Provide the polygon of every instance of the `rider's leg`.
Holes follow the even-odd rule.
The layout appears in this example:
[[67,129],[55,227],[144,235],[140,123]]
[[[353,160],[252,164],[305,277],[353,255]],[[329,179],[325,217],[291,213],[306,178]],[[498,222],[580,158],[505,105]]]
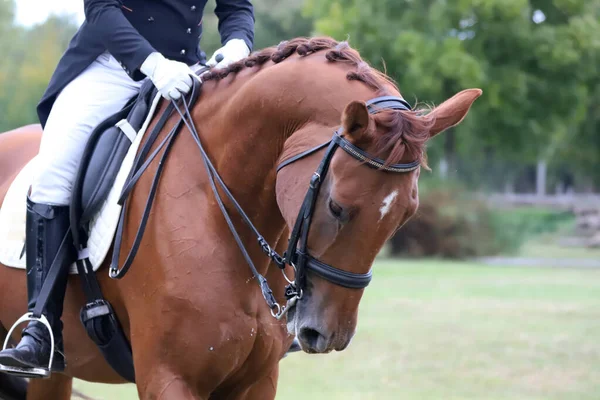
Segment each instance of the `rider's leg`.
[[[63,238],[69,228],[69,205],[74,181],[87,140],[95,127],[104,119],[120,110],[139,90],[142,83],[131,80],[115,59],[104,53],[60,93],[53,107],[43,133],[39,155],[38,173],[32,185],[27,207],[26,253],[28,298],[28,309],[32,312],[43,284]],[[23,336],[17,347],[0,352],[0,370],[34,377],[39,375],[32,372],[33,368],[47,369],[50,355],[50,335],[41,323],[31,321],[23,332]],[[52,371],[63,371],[64,365],[61,317],[68,276],[68,265],[63,265],[55,287],[49,298],[43,313],[51,325],[56,344]]]

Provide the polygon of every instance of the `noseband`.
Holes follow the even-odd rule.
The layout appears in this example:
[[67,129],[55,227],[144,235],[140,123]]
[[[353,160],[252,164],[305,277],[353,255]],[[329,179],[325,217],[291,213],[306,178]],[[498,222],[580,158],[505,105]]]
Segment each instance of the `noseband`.
[[[283,257],[273,249],[259,232],[225,184],[209,157],[202,144],[194,123],[190,109],[200,90],[200,83],[194,80],[194,86],[188,98],[181,98],[182,107],[177,101],[172,101],[164,114],[168,117],[174,109],[182,117],[175,126],[139,169],[128,181],[124,188],[120,204],[127,198],[131,190],[161,148],[165,149],[154,178],[148,201],[132,248],[122,268],[118,269],[118,247],[115,252],[117,259],[111,264],[110,277],[118,279],[122,278],[128,270],[134,258],[142,238],[164,162],[182,124],[186,126],[200,151],[216,201],[239,248],[261,288],[262,293],[274,317],[280,320],[301,297],[306,283],[306,270],[311,272],[334,284],[351,289],[361,289],[367,287],[372,278],[371,271],[362,274],[345,271],[324,263],[310,255],[307,248],[309,231],[318,194],[334,154],[338,148],[370,167],[389,172],[404,173],[416,170],[420,164],[418,160],[407,164],[395,164],[386,166],[384,161],[372,156],[342,137],[342,127],[337,130],[330,141],[310,149],[283,162],[277,168],[277,172],[296,161],[327,147],[324,156],[312,177],[289,240],[288,248]],[[282,271],[289,284],[285,290],[287,304],[283,307],[279,305],[274,297],[265,277],[258,272],[225,206],[218,185],[233,205],[242,220],[254,233],[262,250]],[[366,102],[369,114],[375,114],[384,110],[410,110],[408,103],[400,97],[386,96],[375,98]],[[286,265],[292,266],[295,271],[294,282],[285,275]],[[160,132],[161,126],[157,124],[156,133]]]
[[[285,291],[288,301],[293,301],[302,297],[302,291],[306,283],[306,271],[309,271],[334,284],[351,289],[361,289],[368,286],[372,278],[372,271],[362,274],[345,271],[322,262],[310,255],[307,249],[308,237],[315,206],[321,185],[328,171],[333,155],[338,148],[343,149],[349,155],[371,167],[388,172],[404,173],[416,170],[420,164],[419,160],[404,164],[394,164],[386,166],[385,161],[370,155],[341,136],[343,132],[341,126],[334,134],[331,140],[293,157],[281,163],[277,168],[277,172],[296,161],[312,154],[326,147],[328,147],[317,169],[313,174],[305,197],[301,207],[288,243],[288,248],[283,257],[283,263],[291,265],[295,270],[295,280],[290,282]],[[370,100],[366,103],[369,114],[375,114],[384,110],[410,110],[409,104],[400,97],[385,96]]]

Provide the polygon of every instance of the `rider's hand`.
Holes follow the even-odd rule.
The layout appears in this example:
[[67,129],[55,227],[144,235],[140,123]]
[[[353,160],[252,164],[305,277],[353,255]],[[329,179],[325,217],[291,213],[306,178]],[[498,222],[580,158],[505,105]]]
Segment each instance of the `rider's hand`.
[[141,72],[150,78],[163,97],[169,100],[176,100],[190,91],[193,83],[192,79],[197,77],[193,70],[189,66],[184,63],[168,59],[158,52],[154,52],[148,56],[140,68]]
[[[240,39],[233,39],[228,41],[225,45],[216,51],[211,58],[207,63],[208,66],[219,68],[224,68],[231,64],[240,60],[247,57],[250,53],[250,51],[244,40]],[[222,60],[217,61],[217,56],[222,55]]]

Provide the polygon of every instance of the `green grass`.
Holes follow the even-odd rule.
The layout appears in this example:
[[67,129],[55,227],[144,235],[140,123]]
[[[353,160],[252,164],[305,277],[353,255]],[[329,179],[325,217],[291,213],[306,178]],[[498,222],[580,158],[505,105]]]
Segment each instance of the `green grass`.
[[[282,361],[278,399],[319,399],[336,400],[437,399],[583,400],[600,398],[600,270],[576,269],[492,267],[460,262],[416,261],[404,262],[382,260],[377,263],[374,279],[361,304],[358,331],[350,347],[345,352],[316,356],[295,353]],[[131,386],[109,388],[77,382],[76,387],[98,399],[136,399],[135,389]]]
[[566,258],[575,260],[578,259],[587,259],[592,258],[600,261],[600,248],[591,248],[559,246],[543,241],[533,241],[525,244],[518,253],[519,256],[528,257],[533,257],[542,259],[555,258]]
[[[561,221],[555,225],[553,229],[549,229],[531,237],[522,243],[516,255],[521,257],[525,257],[543,259],[571,259],[575,262],[579,259],[589,259],[600,260],[600,248],[593,248],[585,247],[587,236],[577,236],[576,220],[573,218]],[[571,242],[571,245],[566,245],[567,240]]]

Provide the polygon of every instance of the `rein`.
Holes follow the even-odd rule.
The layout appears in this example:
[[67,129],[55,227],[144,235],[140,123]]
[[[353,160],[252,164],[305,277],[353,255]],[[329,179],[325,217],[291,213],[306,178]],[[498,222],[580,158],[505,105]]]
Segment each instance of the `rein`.
[[[372,271],[362,274],[345,271],[324,263],[310,255],[307,249],[308,235],[315,205],[322,182],[327,173],[332,157],[338,148],[370,167],[389,172],[404,173],[416,170],[420,165],[419,160],[405,164],[394,164],[387,166],[383,160],[373,157],[344,138],[342,127],[336,131],[331,140],[301,153],[281,163],[277,168],[277,172],[296,161],[326,148],[325,154],[312,178],[288,243],[288,248],[282,257],[267,242],[254,225],[241,206],[227,187],[204,149],[194,123],[190,109],[198,97],[202,84],[195,79],[189,102],[182,96],[183,108],[173,100],[164,112],[145,145],[136,158],[133,168],[124,186],[119,204],[123,205],[119,222],[109,277],[117,279],[122,278],[130,267],[139,248],[155,196],[166,158],[183,124],[187,127],[199,150],[208,175],[210,184],[220,209],[235,240],[259,285],[263,296],[274,317],[280,320],[296,302],[302,298],[303,288],[306,283],[306,270],[310,271],[334,284],[351,289],[361,289],[367,287],[372,278]],[[219,185],[245,223],[253,232],[261,249],[281,270],[289,284],[285,289],[287,304],[281,307],[276,301],[265,277],[259,273],[241,239],[224,204],[216,185]],[[132,247],[122,268],[118,268],[126,209],[126,201],[133,187],[163,147],[164,150],[154,177],[142,219]],[[370,115],[385,110],[410,110],[408,103],[400,97],[384,96],[370,100],[366,103]],[[174,110],[181,118],[154,151],[149,155],[151,147]],[[284,270],[288,264],[295,269],[295,277],[293,281],[288,278]]]

